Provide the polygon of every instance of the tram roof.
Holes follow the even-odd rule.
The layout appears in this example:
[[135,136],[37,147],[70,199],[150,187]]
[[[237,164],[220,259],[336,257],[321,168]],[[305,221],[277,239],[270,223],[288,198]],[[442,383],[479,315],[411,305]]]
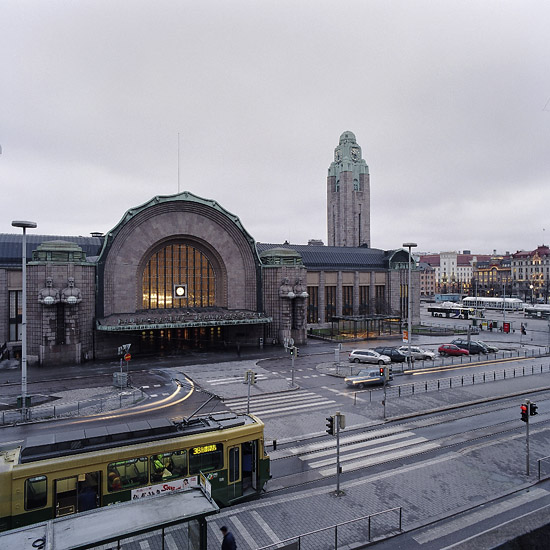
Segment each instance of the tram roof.
[[48,433],[28,437],[22,447],[21,454],[21,463],[27,463],[57,457],[107,449],[153,441],[159,441],[172,438],[217,431],[257,423],[253,416],[229,412],[213,413],[208,416],[201,416],[179,422],[173,422],[167,419],[152,419],[145,421],[79,429],[68,432]]

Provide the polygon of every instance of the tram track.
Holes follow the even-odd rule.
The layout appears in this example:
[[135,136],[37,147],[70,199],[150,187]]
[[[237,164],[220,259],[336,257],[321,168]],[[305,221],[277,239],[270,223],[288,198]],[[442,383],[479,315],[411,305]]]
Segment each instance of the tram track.
[[[382,467],[412,459],[416,462],[419,457],[433,453],[444,454],[450,451],[466,454],[482,446],[497,444],[507,440],[525,437],[524,426],[510,425],[514,421],[507,420],[480,427],[462,430],[452,434],[413,442],[410,446],[402,446],[402,452],[384,454],[377,452],[373,453],[373,464],[356,466],[343,460],[341,464],[344,475],[360,470],[367,474]],[[273,463],[286,460],[300,460],[325,449],[327,456],[334,446],[332,458],[334,473],[329,475],[322,464],[318,469],[307,468],[302,471],[272,478],[272,488],[268,487],[268,494],[278,493],[289,489],[298,489],[318,483],[324,483],[336,477],[336,456],[335,442],[323,440],[313,444],[309,443],[296,447],[285,448],[282,455],[271,459]],[[387,428],[377,428],[370,430],[361,437],[351,437],[347,439],[349,432],[342,438],[340,448],[345,457],[346,448],[377,441],[383,443],[399,436],[399,434],[409,433],[419,429],[432,427],[477,416],[483,408],[487,412],[496,412],[509,409],[509,406],[478,406],[471,409],[469,414],[453,414],[453,420],[443,419],[444,415],[439,415],[430,419],[425,418],[408,422],[401,422],[387,430]],[[550,413],[543,413],[538,419],[537,423],[532,425],[531,432],[532,436],[550,431],[550,427],[541,423],[550,418]],[[550,400],[550,392],[547,393],[542,400]]]
[[[36,380],[27,380],[28,386],[37,384],[42,385],[54,382],[68,382],[78,380],[86,380],[102,378],[108,378],[112,381],[113,372],[119,369],[115,369],[105,373],[97,372],[91,374],[81,375],[77,375],[69,377],[47,378]],[[1,387],[12,387],[14,386],[19,387],[21,384],[21,379],[14,382],[7,381],[0,384]],[[137,374],[149,373],[152,371],[148,369],[142,369],[138,370],[134,370],[130,371],[130,375]]]

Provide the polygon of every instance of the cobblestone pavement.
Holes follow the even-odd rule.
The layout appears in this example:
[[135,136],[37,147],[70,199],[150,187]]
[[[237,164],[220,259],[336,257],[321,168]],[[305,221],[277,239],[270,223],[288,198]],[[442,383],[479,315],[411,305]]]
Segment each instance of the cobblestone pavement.
[[[209,520],[209,548],[217,548],[221,540],[218,528],[225,523],[237,535],[240,548],[258,548],[305,533],[401,506],[403,527],[407,530],[482,504],[535,483],[535,475],[525,476],[525,437],[523,431],[493,441],[479,441],[460,451],[449,451],[415,460],[404,459],[390,469],[343,482],[340,486],[345,495],[335,497],[334,484],[321,487],[305,488],[279,495],[274,494],[256,501],[226,509]],[[343,408],[347,418],[346,432],[373,426],[391,426],[391,420],[433,411],[444,410],[470,403],[483,403],[503,395],[518,395],[518,404],[522,394],[532,391],[550,390],[550,374],[542,374],[405,397],[393,401],[387,405],[389,422],[382,419],[382,405],[378,402],[367,402]],[[212,371],[200,366],[183,368],[186,374],[230,402],[246,395],[247,387],[241,382],[244,371],[252,368],[258,375],[258,383],[250,389],[252,398],[273,393],[287,392],[288,399],[292,400],[292,393],[301,390],[289,388],[289,381],[251,362],[235,362],[217,379],[212,379]],[[262,418],[266,425],[266,440],[275,439],[281,442],[295,438],[324,436],[324,413],[316,412]],[[533,465],[531,471],[536,471],[536,457],[550,456],[550,437],[543,428],[532,430]],[[368,542],[367,521],[363,520],[341,529],[339,536],[348,542]],[[397,511],[378,516],[372,527],[371,537],[396,530]],[[326,542],[315,541],[310,548],[331,548],[335,531],[316,535],[327,538]],[[319,371],[329,371],[334,364],[319,364]],[[547,357],[537,361],[548,364]]]
[[[413,459],[404,458],[392,464],[391,469],[374,468],[357,478],[346,477],[340,486],[342,494],[336,497],[334,479],[321,486],[302,486],[294,491],[270,492],[274,481],[268,482],[267,493],[257,500],[225,509],[208,520],[208,549],[219,548],[221,543],[220,527],[226,524],[235,535],[240,549],[255,549],[303,534],[399,507],[402,511],[402,527],[406,531],[494,500],[535,483],[536,475],[526,476],[524,469],[525,443],[524,432],[516,432],[496,440],[475,442],[462,450],[422,455]],[[382,430],[392,427],[392,420],[412,415],[456,407],[469,403],[483,402],[504,395],[516,395],[550,388],[550,373],[438,391],[391,400],[386,407],[388,420],[384,420],[380,401],[352,400],[343,409],[347,419],[346,433],[377,425]],[[243,383],[245,371],[252,369],[257,373],[258,383],[250,388],[252,399],[281,398],[283,403],[306,393],[298,384],[292,388],[288,379],[262,367],[262,361],[244,360],[224,363],[222,370],[217,363],[185,366],[177,369],[202,387],[218,395],[231,407],[247,396],[248,386]],[[266,442],[314,438],[324,435],[324,417],[334,412],[334,407],[327,403],[312,412],[300,412],[294,403],[291,414],[267,413],[260,416],[265,423]],[[364,519],[339,528],[340,545],[366,543],[369,537],[368,521]],[[375,538],[396,531],[400,516],[396,510],[378,515],[372,519],[370,537]],[[533,461],[532,472],[536,471],[536,458],[550,456],[550,437],[541,425],[533,424],[532,437]],[[334,530],[329,530],[304,538],[301,548],[321,549],[334,547]],[[317,369],[319,376],[330,376],[333,364],[321,358]],[[82,391],[90,400],[113,388],[91,388]],[[142,549],[149,548],[146,535],[139,544]],[[538,359],[548,365],[548,358]]]

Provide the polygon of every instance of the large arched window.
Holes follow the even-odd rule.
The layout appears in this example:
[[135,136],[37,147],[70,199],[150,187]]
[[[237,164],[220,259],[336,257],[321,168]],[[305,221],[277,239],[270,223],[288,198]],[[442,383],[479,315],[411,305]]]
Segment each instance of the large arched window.
[[[206,307],[215,305],[215,274],[212,266],[206,255],[192,246],[185,244],[171,244],[153,254],[145,268],[142,281],[143,309],[177,308],[184,307]],[[186,285],[185,297],[176,299],[173,295],[174,285]]]

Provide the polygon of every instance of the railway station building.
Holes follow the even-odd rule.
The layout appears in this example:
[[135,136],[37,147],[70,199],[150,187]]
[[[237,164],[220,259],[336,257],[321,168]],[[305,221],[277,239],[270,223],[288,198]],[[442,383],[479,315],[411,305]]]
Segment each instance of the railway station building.
[[[352,132],[343,133],[327,175],[331,246],[312,240],[308,244],[258,243],[244,228],[239,218],[215,201],[186,192],[168,196],[156,196],[144,204],[129,209],[115,227],[105,235],[92,233],[90,237],[39,235],[34,230],[27,232],[27,351],[29,363],[56,364],[117,357],[118,348],[130,343],[132,354],[176,353],[187,349],[240,349],[245,346],[283,345],[292,338],[296,346],[303,346],[314,329],[353,330],[357,336],[379,334],[386,322],[392,322],[396,333],[408,314],[408,252],[402,249],[384,250],[370,248],[370,203],[368,170]],[[16,356],[21,346],[22,322],[22,234],[0,234],[0,347],[2,355]],[[413,270],[413,321],[419,320],[419,274]],[[346,213],[345,205],[352,202],[362,205]]]

